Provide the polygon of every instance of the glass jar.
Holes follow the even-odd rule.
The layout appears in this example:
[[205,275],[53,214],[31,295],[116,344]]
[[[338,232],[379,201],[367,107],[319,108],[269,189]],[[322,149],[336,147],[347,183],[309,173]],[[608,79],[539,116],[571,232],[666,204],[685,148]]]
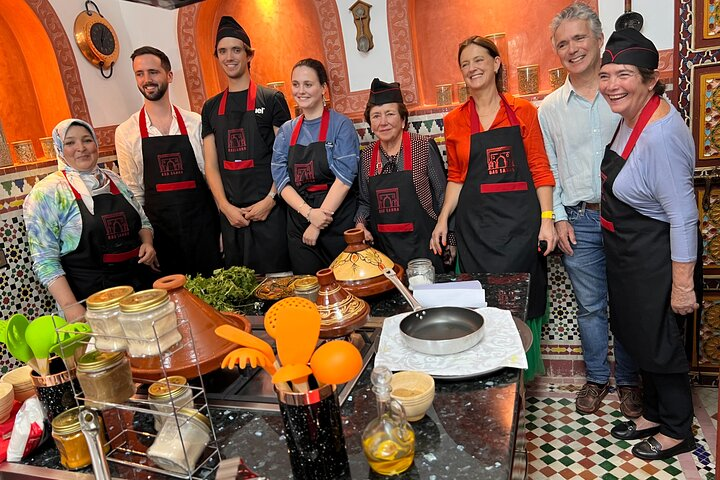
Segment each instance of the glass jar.
[[120,301],[120,323],[128,342],[128,353],[132,357],[158,356],[180,341],[182,337],[177,328],[177,317],[174,302],[170,301],[166,290],[158,289],[149,289],[131,295]]
[[412,291],[416,285],[422,285],[433,284],[435,280],[435,271],[431,260],[426,258],[411,259],[408,263],[406,274],[408,278],[409,288]]
[[130,286],[118,286],[103,290],[92,295],[87,299],[86,304],[87,308],[85,318],[95,334],[95,346],[98,350],[107,351],[118,351],[127,349],[127,343],[124,338],[124,334],[119,320],[120,310],[119,304],[121,300],[134,292],[134,289]]
[[[81,430],[79,419],[80,407],[76,407],[62,413],[53,419],[52,424],[52,436],[60,454],[61,465],[70,470],[76,470],[84,468],[91,465],[91,458],[86,439]],[[99,433],[104,452],[107,454],[109,450],[109,445],[106,440],[104,430],[105,429],[101,427]],[[99,416],[101,426],[102,427],[102,418]]]
[[158,467],[175,473],[186,474],[194,470],[197,462],[210,440],[211,434],[209,418],[193,409],[185,408],[177,412],[177,423],[174,417],[165,422],[154,442],[147,450],[147,457],[153,461]]
[[294,282],[294,296],[308,299],[314,303],[317,299],[319,290],[320,287],[316,276],[308,276],[299,279]]
[[[176,410],[187,407],[192,407],[193,392],[191,388],[187,386],[187,381],[185,377],[177,375],[164,378],[152,384],[149,388],[148,393],[148,397],[154,410],[168,414],[172,413]],[[154,415],[154,427],[158,433],[168,418],[164,415]]]
[[130,366],[124,352],[103,352],[95,350],[82,356],[77,363],[77,376],[84,394],[87,406],[100,409],[111,407],[94,402],[93,400],[117,404],[125,403],[135,392],[135,386],[133,382]]

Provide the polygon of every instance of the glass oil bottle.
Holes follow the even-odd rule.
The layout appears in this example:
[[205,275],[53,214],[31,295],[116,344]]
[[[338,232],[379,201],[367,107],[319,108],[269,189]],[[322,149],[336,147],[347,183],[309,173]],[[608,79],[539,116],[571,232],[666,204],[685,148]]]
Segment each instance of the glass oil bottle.
[[403,406],[389,395],[392,390],[390,382],[392,375],[388,368],[380,366],[373,369],[371,377],[373,387],[377,400],[378,416],[367,425],[363,432],[362,439],[363,449],[372,470],[381,475],[395,475],[405,471],[412,465],[415,447],[415,436],[412,428],[407,421]]

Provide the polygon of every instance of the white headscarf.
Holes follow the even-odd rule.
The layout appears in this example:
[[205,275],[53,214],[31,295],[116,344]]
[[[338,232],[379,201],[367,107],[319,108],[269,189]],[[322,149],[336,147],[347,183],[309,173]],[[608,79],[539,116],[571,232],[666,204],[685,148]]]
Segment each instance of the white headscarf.
[[66,163],[64,153],[64,142],[68,129],[75,124],[86,128],[91,135],[97,147],[100,147],[94,130],[91,125],[84,121],[79,119],[71,118],[62,121],[55,126],[52,132],[52,136],[58,164],[58,170],[64,171],[70,184],[77,190],[90,213],[94,215],[94,202],[92,196],[93,191],[107,184],[107,177],[96,164],[92,170],[88,171],[79,171]]

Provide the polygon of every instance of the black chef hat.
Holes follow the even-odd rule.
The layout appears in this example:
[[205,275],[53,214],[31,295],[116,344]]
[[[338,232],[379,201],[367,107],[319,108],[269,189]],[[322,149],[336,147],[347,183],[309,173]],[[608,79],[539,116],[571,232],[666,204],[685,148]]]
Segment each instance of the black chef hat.
[[399,82],[386,83],[377,78],[374,78],[371,85],[368,103],[379,105],[390,103],[404,103],[404,102]]
[[246,32],[234,18],[230,16],[223,16],[219,23],[216,38],[215,48],[217,51],[217,45],[222,38],[229,37],[240,39],[249,47],[251,47],[251,43],[249,37]]
[[658,69],[659,57],[658,51],[654,44],[637,30],[631,28],[627,28],[612,33],[606,45],[602,58],[602,66],[611,63],[632,65],[653,70]]

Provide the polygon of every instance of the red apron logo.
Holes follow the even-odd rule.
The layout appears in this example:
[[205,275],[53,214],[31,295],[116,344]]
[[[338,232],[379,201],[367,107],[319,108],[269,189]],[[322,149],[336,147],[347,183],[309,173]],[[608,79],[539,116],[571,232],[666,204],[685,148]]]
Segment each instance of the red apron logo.
[[181,155],[178,153],[170,153],[168,154],[161,154],[157,155],[157,159],[161,176],[165,177],[166,176],[183,175],[183,165]]
[[512,157],[512,148],[509,146],[502,146],[500,147],[487,149],[487,156],[488,174],[491,175],[515,172],[515,166]]
[[117,213],[106,214],[101,217],[105,228],[106,238],[109,240],[114,240],[120,238],[129,236],[129,226],[124,212],[115,212]]
[[232,129],[228,130],[228,143],[227,148],[228,152],[236,152],[245,151],[247,148],[246,140],[244,130],[244,128],[237,129]]
[[399,192],[398,188],[390,188],[388,189],[380,189],[376,190],[376,196],[378,207],[378,213],[380,214],[400,212],[400,205]]
[[314,175],[313,162],[302,164],[295,164],[293,168],[294,168],[294,181],[295,185],[302,185],[306,183],[314,183],[315,179]]

